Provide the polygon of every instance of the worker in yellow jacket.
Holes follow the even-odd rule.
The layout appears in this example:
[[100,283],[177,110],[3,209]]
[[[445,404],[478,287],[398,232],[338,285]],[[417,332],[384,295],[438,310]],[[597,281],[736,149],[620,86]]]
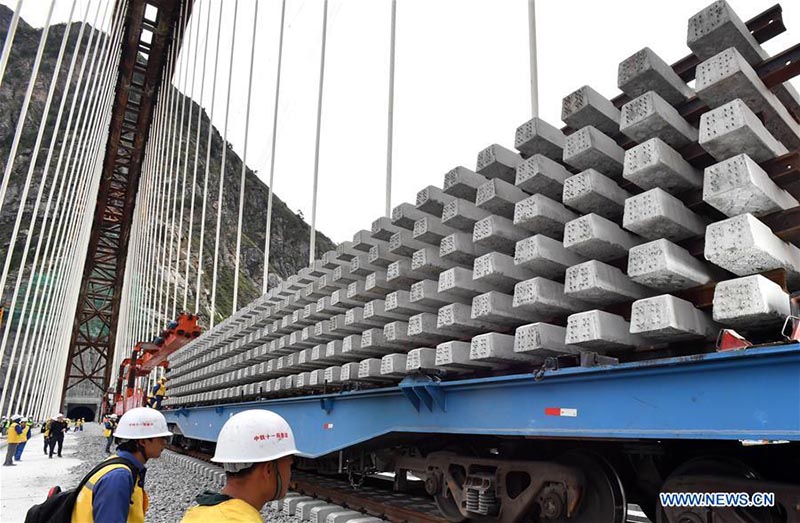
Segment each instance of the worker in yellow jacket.
[[237,523],[262,523],[260,511],[266,503],[283,498],[286,494],[291,476],[292,456],[298,453],[292,430],[286,420],[274,412],[259,409],[244,411],[233,416],[223,425],[219,435],[213,461],[222,464],[226,474],[226,484],[221,493],[207,491],[196,497],[197,505],[188,509],[180,523],[201,523],[214,522]]
[[142,407],[131,410],[122,415],[113,436],[122,441],[117,448],[116,456],[125,459],[129,464],[113,463],[101,469],[93,475],[79,493],[71,517],[72,523],[115,522],[144,523],[148,504],[148,497],[144,489],[147,460],[159,458],[172,434],[168,429],[165,417],[155,410]]
[[43,437],[44,443],[44,454],[47,455],[48,453],[50,435],[50,431],[53,418],[49,418],[45,423],[43,430],[44,438]]
[[8,436],[7,452],[3,466],[15,466],[13,459],[16,453],[19,444],[27,441],[27,428],[23,422],[23,416],[16,414],[11,417],[11,422],[8,429],[7,438]]

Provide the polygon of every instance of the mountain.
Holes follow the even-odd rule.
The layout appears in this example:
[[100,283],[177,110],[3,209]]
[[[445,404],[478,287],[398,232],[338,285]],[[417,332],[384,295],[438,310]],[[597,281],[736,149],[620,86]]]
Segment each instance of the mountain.
[[[199,311],[203,325],[208,325],[217,213],[217,200],[223,147],[227,147],[222,209],[216,310],[216,323],[231,314],[240,185],[241,157],[224,142],[219,132],[212,127],[204,249],[202,264],[203,276]],[[25,207],[25,223],[30,223],[36,193],[40,182],[60,98],[65,90],[65,77],[81,24],[73,23],[58,79],[58,88],[49,115],[47,128],[34,173],[34,179],[27,201],[21,202],[21,195],[59,49],[66,26],[62,24],[51,27],[10,183],[0,217],[0,256],[5,257],[17,211],[22,203]],[[246,174],[241,263],[239,279],[239,308],[261,295],[268,188],[251,169],[247,167]],[[0,173],[5,168],[35,56],[41,32],[20,20],[0,94]],[[169,181],[179,177],[179,189],[175,198],[180,209],[180,185],[183,175],[183,157],[188,146],[189,161],[186,175],[185,212],[182,252],[185,253],[192,179],[196,141],[197,114],[201,113],[200,151],[198,162],[189,291],[188,310],[193,308],[198,259],[198,248],[209,119],[202,107],[175,91],[178,108],[185,101],[183,126],[187,125],[190,105],[192,109],[191,133],[185,127],[180,147],[181,165],[167,170]],[[292,210],[275,194],[270,245],[270,287],[307,265],[309,245],[309,226],[300,215]],[[16,243],[11,273],[2,295],[3,304],[8,309],[25,240],[24,226]],[[58,156],[63,140],[72,137],[63,133],[78,74],[76,69],[54,155]],[[4,40],[12,13],[6,6],[0,5],[0,41]],[[317,255],[334,248],[334,243],[323,234],[317,231]],[[178,281],[183,291],[184,253],[178,271],[166,275],[171,282]],[[158,225],[168,227],[167,238],[174,239],[178,234],[178,226],[170,230],[167,222]],[[27,281],[33,255],[31,251],[22,282]],[[81,49],[82,54],[90,30],[87,26]],[[35,245],[40,229],[38,225],[33,232]],[[173,124],[181,119],[178,113],[171,115]],[[48,274],[38,273],[36,277],[47,278]],[[17,313],[11,321],[19,321]],[[183,305],[179,296],[178,309]]]

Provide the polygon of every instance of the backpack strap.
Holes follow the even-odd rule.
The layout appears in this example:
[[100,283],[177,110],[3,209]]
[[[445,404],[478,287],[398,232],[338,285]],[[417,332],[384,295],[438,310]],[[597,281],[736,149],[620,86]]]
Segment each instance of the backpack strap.
[[91,470],[81,481],[74,491],[76,496],[80,493],[82,489],[95,474],[107,466],[112,465],[120,464],[126,467],[130,470],[133,477],[134,489],[138,480],[138,471],[133,463],[128,459],[117,456],[106,460],[100,463]]

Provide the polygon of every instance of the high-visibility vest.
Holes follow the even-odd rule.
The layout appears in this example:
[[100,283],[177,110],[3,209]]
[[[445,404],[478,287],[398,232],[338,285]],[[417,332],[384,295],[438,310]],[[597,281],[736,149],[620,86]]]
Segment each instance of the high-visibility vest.
[[106,423],[108,424],[104,424],[103,436],[107,438],[112,435],[112,424],[110,423]]
[[155,393],[155,396],[165,396],[166,394],[166,388],[164,384],[162,383],[161,383]]
[[259,512],[251,505],[241,499],[233,498],[214,505],[201,505],[192,507],[188,509],[181,520],[181,523],[203,523],[214,522],[237,523],[260,523],[263,521]]
[[16,427],[21,425],[18,423],[12,422],[8,430],[8,443],[11,444],[17,443],[22,443],[27,441],[27,427],[22,426],[22,434],[17,434]]
[[[112,470],[122,468],[128,471],[128,467],[121,464],[113,464],[99,470],[90,479],[81,490],[76,500],[75,506],[72,513],[71,523],[94,523],[92,504],[94,485],[106,474]],[[136,482],[131,498],[131,502],[127,520],[128,523],[144,523],[148,504],[148,497],[145,491],[138,483],[137,478],[133,478]]]

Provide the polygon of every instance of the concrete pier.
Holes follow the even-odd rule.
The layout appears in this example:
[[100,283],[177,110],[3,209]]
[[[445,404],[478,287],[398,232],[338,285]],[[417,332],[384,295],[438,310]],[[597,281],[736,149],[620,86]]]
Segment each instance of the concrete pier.
[[585,214],[593,213],[615,221],[622,216],[626,199],[632,195],[618,186],[614,181],[593,169],[588,169],[567,179],[564,184],[562,201],[566,206]]
[[645,47],[620,63],[618,69],[618,88],[631,98],[635,98],[649,91],[654,91],[669,104],[676,105],[686,101],[694,96],[694,92],[665,61],[649,48]]
[[529,354],[540,357],[556,356],[562,354],[574,354],[580,352],[580,348],[565,343],[566,335],[566,328],[560,326],[539,322],[518,327],[515,332],[514,349],[515,352]]
[[630,333],[641,335],[653,341],[669,343],[697,339],[714,339],[719,331],[719,325],[715,324],[707,314],[699,310],[690,302],[667,294],[636,301],[632,306],[630,328]]
[[492,252],[475,259],[473,270],[473,279],[491,286],[498,291],[509,293],[513,292],[514,286],[519,282],[537,276],[523,266],[516,265],[513,257],[497,252]]
[[517,284],[514,291],[513,306],[527,312],[532,315],[530,319],[535,321],[566,316],[572,313],[589,309],[590,305],[583,301],[566,295],[564,285],[541,277],[537,277]]
[[622,107],[620,131],[633,140],[640,143],[655,137],[659,138],[672,147],[679,148],[698,141],[698,131],[693,127],[679,114],[677,110],[654,91],[649,91],[630,101]]
[[650,295],[650,290],[634,282],[618,268],[605,264],[596,260],[591,260],[566,269],[564,288],[565,295],[574,298],[593,304],[606,305],[639,299]]
[[514,182],[515,170],[516,166],[522,161],[522,157],[517,153],[497,144],[492,144],[481,151],[478,155],[477,159],[476,172],[490,179],[500,179],[512,183]]
[[706,221],[687,208],[679,199],[659,188],[654,188],[643,193],[629,198],[625,202],[623,221],[623,227],[647,239],[658,239],[662,238],[674,241],[679,241],[701,235],[705,232]]
[[563,162],[577,169],[582,170],[593,168],[614,179],[618,179],[622,174],[624,158],[624,150],[611,138],[592,126],[586,126],[575,132],[566,138],[565,142]]
[[517,128],[515,135],[515,148],[520,152],[523,157],[530,157],[537,154],[543,155],[554,160],[560,161],[562,157],[565,137],[562,131],[550,124],[538,118],[534,118]]
[[567,268],[587,261],[585,257],[564,248],[563,243],[543,235],[536,235],[518,242],[515,250],[514,263],[527,269],[535,275],[554,280],[563,280]]
[[567,208],[561,203],[541,194],[535,194],[515,204],[515,208],[513,224],[534,234],[541,234],[557,240],[563,239],[564,227],[567,222],[577,219],[579,215]]
[[589,86],[585,85],[563,98],[561,117],[562,121],[575,130],[588,126],[592,126],[611,137],[619,134],[620,111],[606,98]]
[[800,277],[800,249],[778,238],[766,225],[750,214],[745,214],[709,225],[706,232],[704,256],[709,261],[735,274],[742,276],[779,268],[786,269],[788,278],[792,281],[797,281]]
[[473,232],[472,240],[476,245],[484,248],[490,251],[496,251],[512,255],[517,242],[529,236],[529,232],[521,228],[515,226],[511,220],[497,215],[493,215],[476,222]]
[[658,138],[652,138],[626,151],[624,163],[623,177],[643,189],[648,190],[658,187],[672,194],[680,193],[684,191],[701,187],[703,180],[702,173],[687,162],[678,152]]
[[541,194],[560,202],[564,181],[572,175],[565,167],[548,157],[537,154],[529,158],[517,166],[515,184],[518,188],[530,194]]
[[722,161],[738,154],[746,154],[757,162],[762,162],[787,153],[787,148],[773,137],[749,107],[741,99],[736,99],[724,105],[705,113],[701,117],[699,139],[700,146],[718,161]]
[[629,332],[629,324],[621,316],[598,310],[593,310],[571,315],[568,320],[565,342],[570,345],[574,345],[604,354],[646,345],[648,344],[643,337]]
[[777,325],[783,322],[790,313],[789,297],[778,284],[760,275],[754,275],[718,283],[714,291],[713,306],[713,319],[723,324],[737,327],[754,328],[760,328]]
[[470,201],[475,201],[478,187],[486,183],[488,179],[463,166],[458,166],[445,174],[443,185],[443,190],[445,193],[458,198]]
[[777,186],[763,169],[746,154],[741,154],[706,168],[704,172],[703,200],[727,216],[732,217],[747,213],[758,217],[782,210],[791,208],[800,204],[792,195]]
[[508,365],[526,363],[533,364],[542,363],[543,357],[525,352],[514,352],[515,336],[496,333],[488,333],[474,337],[471,342],[470,360],[475,361],[485,361]]
[[530,196],[526,192],[513,185],[513,181],[510,183],[500,179],[493,179],[479,187],[477,193],[475,201],[476,206],[489,212],[509,219],[513,218],[514,208],[515,203],[524,199]]
[[634,281],[640,284],[660,291],[667,292],[691,288],[709,283],[715,278],[705,263],[695,258],[683,248],[665,239],[661,239],[633,247],[629,252],[628,261],[628,276]]
[[630,249],[642,242],[638,237],[624,230],[615,223],[595,214],[589,214],[566,223],[563,246],[569,250],[587,258],[592,258],[604,261],[610,261],[624,257]]

